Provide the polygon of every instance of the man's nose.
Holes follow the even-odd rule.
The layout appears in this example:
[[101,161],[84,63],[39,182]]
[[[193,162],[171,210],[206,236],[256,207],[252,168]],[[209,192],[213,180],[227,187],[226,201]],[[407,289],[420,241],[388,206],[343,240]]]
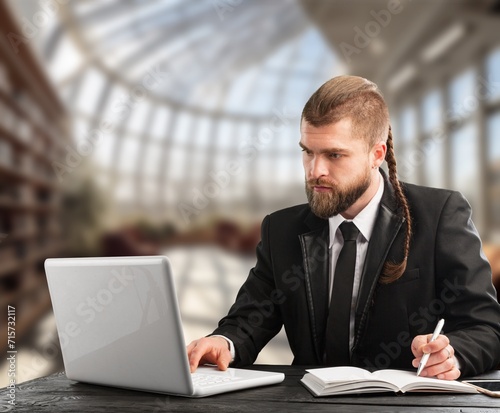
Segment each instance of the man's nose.
[[318,156],[316,156],[311,162],[309,166],[309,179],[317,179],[328,175],[328,170],[326,164],[326,162]]

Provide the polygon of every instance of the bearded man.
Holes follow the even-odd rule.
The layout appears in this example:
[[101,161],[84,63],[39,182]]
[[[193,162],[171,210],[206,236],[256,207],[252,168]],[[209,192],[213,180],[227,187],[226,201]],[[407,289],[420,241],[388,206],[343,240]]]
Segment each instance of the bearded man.
[[[496,367],[500,361],[500,309],[491,280],[491,269],[482,252],[480,239],[471,219],[471,207],[459,192],[406,184],[398,180],[387,106],[377,85],[363,78],[352,76],[339,76],[328,81],[311,96],[302,113],[300,146],[302,150],[308,203],[281,210],[267,216],[262,223],[262,237],[257,249],[257,262],[239,292],[235,302],[212,335],[192,342],[187,348],[192,372],[202,363],[215,363],[222,369],[252,364],[260,351],[284,326],[295,365],[320,366],[352,365],[367,368],[386,368],[409,369],[417,367],[424,353],[431,353],[422,375],[451,380],[463,376],[475,375]],[[444,332],[434,341],[430,342],[430,334],[441,317],[446,320]],[[385,159],[389,176],[380,168]]]

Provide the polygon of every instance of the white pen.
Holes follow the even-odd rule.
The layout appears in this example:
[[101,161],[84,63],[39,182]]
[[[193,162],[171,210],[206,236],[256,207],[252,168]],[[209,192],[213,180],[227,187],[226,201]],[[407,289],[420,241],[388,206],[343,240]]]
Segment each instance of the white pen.
[[[441,332],[444,325],[445,320],[441,319],[436,326],[432,336],[429,342],[429,343],[435,341]],[[424,368],[427,362],[430,355],[430,353],[424,353],[424,354],[419,364],[417,372],[417,376],[419,376],[421,372]]]

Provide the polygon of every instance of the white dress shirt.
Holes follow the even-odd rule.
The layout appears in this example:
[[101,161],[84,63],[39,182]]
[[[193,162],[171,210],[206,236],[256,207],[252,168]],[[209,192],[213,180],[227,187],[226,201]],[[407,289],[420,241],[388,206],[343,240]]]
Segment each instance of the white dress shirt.
[[[356,259],[353,286],[353,294],[351,304],[350,320],[349,343],[349,348],[352,348],[354,338],[355,310],[359,289],[360,281],[370,238],[373,230],[384,189],[384,179],[379,174],[379,186],[377,192],[366,206],[352,221],[360,231],[356,241]],[[347,220],[339,214],[329,218],[329,242],[330,255],[329,296],[331,299],[335,268],[339,255],[344,243],[342,234],[339,228],[340,224]]]

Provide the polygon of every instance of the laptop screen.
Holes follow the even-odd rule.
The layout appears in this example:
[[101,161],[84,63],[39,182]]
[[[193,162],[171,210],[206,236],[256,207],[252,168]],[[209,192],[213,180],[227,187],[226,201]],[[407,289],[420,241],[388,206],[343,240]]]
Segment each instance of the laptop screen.
[[188,365],[181,320],[169,260],[165,257],[147,257],[74,258],[48,259],[45,266],[67,377],[79,381],[130,388],[179,394],[191,394],[193,390]]

